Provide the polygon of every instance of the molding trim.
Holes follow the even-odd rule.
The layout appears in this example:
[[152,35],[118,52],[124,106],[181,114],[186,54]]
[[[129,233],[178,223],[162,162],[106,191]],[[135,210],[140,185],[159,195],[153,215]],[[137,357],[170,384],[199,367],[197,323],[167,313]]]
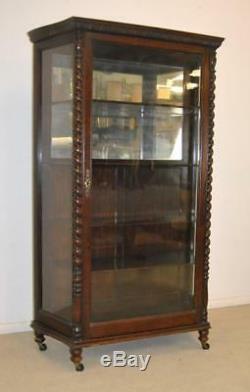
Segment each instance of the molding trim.
[[250,303],[250,293],[249,295],[243,296],[239,296],[226,298],[210,299],[209,301],[208,308],[211,309],[227,307],[230,307],[244,305],[249,305]]
[[22,322],[6,323],[0,323],[0,334],[7,334],[25,332],[29,332],[33,329],[30,326],[30,321],[26,321]]
[[72,17],[65,20],[38,28],[34,29],[28,33],[29,37],[32,42],[36,42],[74,31],[79,29],[85,32],[92,32],[125,35],[147,38],[149,37],[155,39],[164,40],[172,42],[179,42],[197,45],[201,45],[216,49],[220,46],[224,39],[224,38],[205,35],[203,34],[189,33],[181,31],[172,30],[155,27],[147,27],[140,25],[123,23],[76,17]]

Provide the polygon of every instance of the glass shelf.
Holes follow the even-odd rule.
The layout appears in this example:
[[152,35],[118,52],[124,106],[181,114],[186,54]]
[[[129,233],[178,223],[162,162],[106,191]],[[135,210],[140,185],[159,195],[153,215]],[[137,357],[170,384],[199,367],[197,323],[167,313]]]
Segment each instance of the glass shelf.
[[188,160],[188,148],[190,128],[190,123],[194,123],[195,127],[198,126],[199,118],[199,109],[194,110],[173,106],[151,105],[136,104],[117,102],[93,101],[92,112],[92,158],[95,159],[117,160],[121,159],[126,160],[139,160],[184,161],[186,164]]
[[192,168],[197,168],[199,167],[198,163],[185,163],[181,161],[169,160],[161,160],[155,159],[150,160],[146,159],[136,160],[131,159],[127,160],[123,159],[98,159],[94,158],[92,159],[93,165],[112,166],[135,166],[139,167],[144,166],[153,168],[156,166],[163,166],[171,168],[172,167],[178,167],[183,168],[187,167]]
[[119,101],[111,100],[98,99],[94,99],[91,101],[95,104],[96,103],[105,104],[109,104],[120,105],[118,104],[126,105],[145,106],[160,107],[179,108],[186,109],[188,113],[189,112],[197,111],[201,108],[197,105],[197,106],[186,105],[176,104],[165,103],[165,104],[157,102],[144,102],[146,101],[138,102]]

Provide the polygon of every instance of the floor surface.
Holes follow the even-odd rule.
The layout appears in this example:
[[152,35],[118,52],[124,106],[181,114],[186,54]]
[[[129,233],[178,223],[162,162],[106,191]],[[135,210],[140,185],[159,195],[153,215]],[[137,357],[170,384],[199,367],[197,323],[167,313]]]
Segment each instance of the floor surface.
[[[210,334],[210,343],[211,347],[209,351],[203,351],[197,339],[197,333],[189,333],[149,339],[126,343],[93,347],[84,350],[84,356],[85,372],[75,372],[70,361],[67,347],[60,343],[48,338],[48,350],[44,352],[39,351],[33,341],[32,333],[24,333],[4,335],[0,335],[0,391],[5,392],[62,392],[93,391],[112,392],[135,391],[166,392],[250,392],[250,305],[212,310],[208,314],[213,328]],[[111,367],[105,368],[100,365],[100,355],[105,354],[112,354],[112,350],[124,350],[128,354],[152,354],[147,370],[142,373],[138,368],[124,367]]]

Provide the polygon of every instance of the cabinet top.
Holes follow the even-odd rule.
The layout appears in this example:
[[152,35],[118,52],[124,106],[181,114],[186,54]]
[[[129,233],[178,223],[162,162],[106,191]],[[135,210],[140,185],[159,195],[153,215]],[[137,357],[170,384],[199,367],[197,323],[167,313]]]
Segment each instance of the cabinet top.
[[66,33],[71,33],[75,31],[81,31],[122,35],[134,37],[141,37],[181,43],[200,45],[215,49],[219,47],[223,41],[224,38],[199,34],[152,27],[147,27],[140,25],[122,23],[76,17],[71,17],[60,22],[48,25],[32,30],[28,34],[32,42],[34,43]]

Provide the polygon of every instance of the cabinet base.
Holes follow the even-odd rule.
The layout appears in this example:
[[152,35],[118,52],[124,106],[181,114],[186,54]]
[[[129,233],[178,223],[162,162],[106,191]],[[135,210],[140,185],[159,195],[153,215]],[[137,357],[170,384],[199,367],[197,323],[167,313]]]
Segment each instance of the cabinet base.
[[199,339],[204,350],[209,350],[208,335],[210,327],[210,323],[202,324],[198,324],[179,327],[164,329],[149,331],[143,331],[139,333],[132,333],[128,335],[124,335],[87,339],[74,340],[73,337],[66,336],[59,332],[54,330],[38,321],[33,321],[31,326],[34,330],[35,338],[35,342],[38,344],[40,351],[44,351],[48,348],[45,342],[45,335],[52,337],[60,341],[69,346],[70,350],[70,358],[74,365],[76,371],[84,371],[84,366],[82,363],[82,348],[100,344],[109,344],[133,340],[149,338],[151,337],[179,333],[195,331],[199,331]]

